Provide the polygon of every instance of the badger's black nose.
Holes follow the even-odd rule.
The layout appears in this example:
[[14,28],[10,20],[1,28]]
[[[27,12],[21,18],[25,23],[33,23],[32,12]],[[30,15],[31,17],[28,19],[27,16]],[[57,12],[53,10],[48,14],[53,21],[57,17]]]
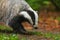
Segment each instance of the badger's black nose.
[[38,27],[34,27],[34,29],[38,29]]

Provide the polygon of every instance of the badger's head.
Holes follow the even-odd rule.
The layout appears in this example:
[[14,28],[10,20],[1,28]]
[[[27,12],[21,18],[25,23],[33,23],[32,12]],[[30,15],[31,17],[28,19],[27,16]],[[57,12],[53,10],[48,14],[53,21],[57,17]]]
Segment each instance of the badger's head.
[[25,16],[24,17],[28,23],[30,23],[34,29],[37,29],[38,21],[38,14],[34,11],[28,10],[24,10],[20,12],[19,15]]

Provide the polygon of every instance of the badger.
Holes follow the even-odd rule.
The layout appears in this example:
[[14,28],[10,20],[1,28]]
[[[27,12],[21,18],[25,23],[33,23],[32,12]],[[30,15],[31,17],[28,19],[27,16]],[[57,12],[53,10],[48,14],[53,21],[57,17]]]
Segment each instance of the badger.
[[8,26],[12,27],[14,31],[19,32],[24,34],[27,33],[22,24],[21,23],[26,21],[27,22],[31,24],[33,28],[37,29],[38,21],[38,16],[37,12],[34,11],[25,0],[0,0],[0,22],[3,22]]

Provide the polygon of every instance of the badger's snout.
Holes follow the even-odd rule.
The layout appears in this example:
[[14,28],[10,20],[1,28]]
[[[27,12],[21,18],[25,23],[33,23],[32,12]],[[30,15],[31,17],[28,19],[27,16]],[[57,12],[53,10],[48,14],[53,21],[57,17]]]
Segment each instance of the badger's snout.
[[38,26],[34,25],[33,27],[34,29],[38,29]]
[[38,29],[38,27],[34,27],[34,29]]

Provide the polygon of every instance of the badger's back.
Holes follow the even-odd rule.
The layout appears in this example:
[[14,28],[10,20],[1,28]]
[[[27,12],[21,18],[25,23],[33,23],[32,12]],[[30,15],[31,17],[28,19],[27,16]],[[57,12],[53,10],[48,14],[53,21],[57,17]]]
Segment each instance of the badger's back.
[[19,13],[19,11],[24,10],[22,9],[26,9],[30,6],[24,1],[26,0],[0,0],[0,21],[7,23],[6,22],[6,21],[11,19]]

